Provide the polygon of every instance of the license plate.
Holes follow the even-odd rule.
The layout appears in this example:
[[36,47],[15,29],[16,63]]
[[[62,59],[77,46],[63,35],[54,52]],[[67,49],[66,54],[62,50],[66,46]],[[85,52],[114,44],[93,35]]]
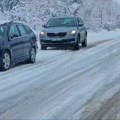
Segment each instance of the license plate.
[[52,41],[61,41],[61,39],[57,38],[52,38]]

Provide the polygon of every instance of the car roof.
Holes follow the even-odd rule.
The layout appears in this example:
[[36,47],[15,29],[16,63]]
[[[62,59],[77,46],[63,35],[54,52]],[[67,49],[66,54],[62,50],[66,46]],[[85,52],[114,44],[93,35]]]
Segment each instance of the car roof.
[[17,24],[21,24],[28,25],[26,23],[18,21],[14,21],[4,20],[0,20],[0,25],[6,25]]
[[0,20],[0,25],[7,24],[11,22],[8,20]]

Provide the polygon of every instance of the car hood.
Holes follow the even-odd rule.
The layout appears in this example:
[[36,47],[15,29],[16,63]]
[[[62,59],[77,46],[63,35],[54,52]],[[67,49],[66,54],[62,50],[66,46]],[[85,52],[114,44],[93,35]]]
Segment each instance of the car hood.
[[55,33],[64,32],[68,32],[73,30],[77,30],[77,27],[51,27],[43,29],[44,32],[51,33]]

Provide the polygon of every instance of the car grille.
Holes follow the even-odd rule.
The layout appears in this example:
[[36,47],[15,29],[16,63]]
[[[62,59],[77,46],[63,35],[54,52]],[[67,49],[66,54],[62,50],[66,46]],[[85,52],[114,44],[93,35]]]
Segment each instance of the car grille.
[[49,43],[55,44],[54,43],[56,44],[59,43],[64,43],[62,44],[72,42],[76,40],[74,39],[66,39],[62,40],[61,38],[61,41],[57,41],[45,40],[41,40],[41,42],[46,43],[50,44]]
[[61,32],[63,33],[47,33],[47,36],[50,37],[65,37],[67,33],[65,32]]

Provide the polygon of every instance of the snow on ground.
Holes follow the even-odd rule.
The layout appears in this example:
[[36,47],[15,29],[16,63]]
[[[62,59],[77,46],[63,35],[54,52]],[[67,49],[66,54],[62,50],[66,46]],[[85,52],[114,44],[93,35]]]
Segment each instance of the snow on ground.
[[103,31],[105,30],[102,31],[97,33],[93,32],[89,32],[88,35],[88,39],[91,43],[92,42],[100,41],[113,39],[117,37],[120,37],[120,30],[118,29],[119,30],[111,31]]
[[37,56],[37,60],[34,65],[30,64],[25,65],[21,64],[17,66],[6,72],[0,72],[0,119],[43,119],[67,119],[72,117],[74,113],[82,109],[88,100],[101,88],[108,84],[115,81],[115,80],[119,75],[120,65],[120,45],[119,32],[107,32],[103,31],[99,33],[88,33],[88,44],[89,44],[87,48],[82,48],[78,51],[64,50],[59,50],[53,49],[46,51],[39,51]]

